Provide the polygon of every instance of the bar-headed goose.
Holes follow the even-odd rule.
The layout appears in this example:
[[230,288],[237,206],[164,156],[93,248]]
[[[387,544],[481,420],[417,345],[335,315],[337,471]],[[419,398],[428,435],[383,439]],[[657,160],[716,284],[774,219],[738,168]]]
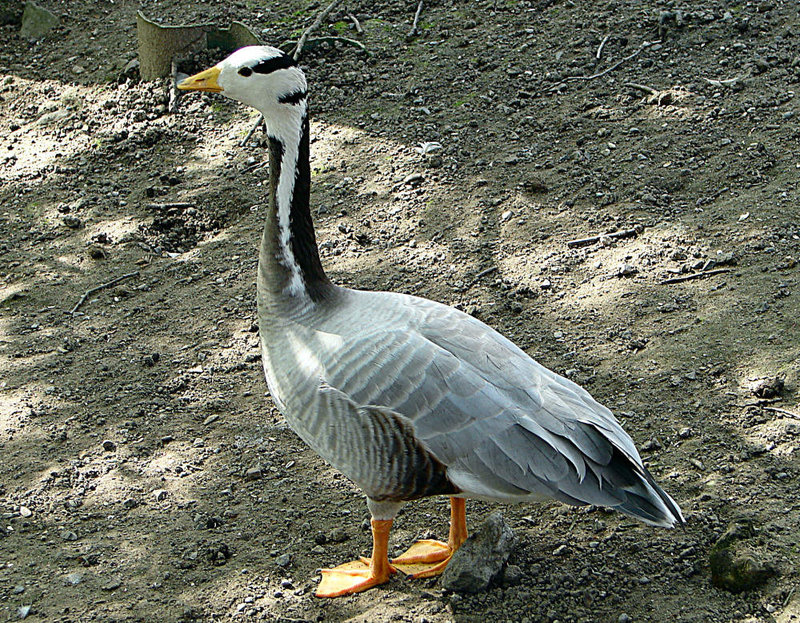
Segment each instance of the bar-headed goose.
[[[309,128],[306,79],[295,61],[274,47],[243,47],[212,68],[183,80],[180,89],[217,92],[258,109],[266,120],[270,154],[269,208],[260,249],[257,283],[258,312],[263,363],[270,394],[292,428],[317,453],[363,489],[372,518],[373,550],[371,558],[324,570],[317,595],[331,597],[361,591],[387,581],[395,567],[419,578],[441,573],[452,554],[467,537],[464,498],[514,502],[553,498],[569,504],[612,507],[652,525],[669,527],[684,521],[677,503],[659,487],[645,467],[633,443],[610,412],[576,384],[541,366],[513,343],[477,319],[445,305],[404,294],[351,290],[331,284],[320,262],[310,212]],[[420,541],[390,564],[387,555],[389,529],[398,510],[406,501],[433,495],[451,496],[451,518],[449,542]]]

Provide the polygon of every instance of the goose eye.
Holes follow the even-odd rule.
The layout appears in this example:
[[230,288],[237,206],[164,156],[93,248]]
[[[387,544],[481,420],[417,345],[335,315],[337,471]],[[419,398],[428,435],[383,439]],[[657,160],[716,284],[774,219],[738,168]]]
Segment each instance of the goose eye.
[[251,68],[249,67],[243,67],[238,70],[239,74],[245,77],[249,77],[253,72]]

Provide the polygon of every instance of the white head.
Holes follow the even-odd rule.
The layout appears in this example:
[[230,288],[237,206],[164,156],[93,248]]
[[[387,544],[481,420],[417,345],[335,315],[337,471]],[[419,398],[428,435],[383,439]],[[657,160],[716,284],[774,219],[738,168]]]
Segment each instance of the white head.
[[304,74],[293,59],[278,49],[268,46],[248,46],[238,50],[213,67],[184,80],[178,85],[178,89],[217,92],[257,109],[261,112],[267,122],[268,132],[277,138],[281,138],[299,125],[306,111],[307,86]]

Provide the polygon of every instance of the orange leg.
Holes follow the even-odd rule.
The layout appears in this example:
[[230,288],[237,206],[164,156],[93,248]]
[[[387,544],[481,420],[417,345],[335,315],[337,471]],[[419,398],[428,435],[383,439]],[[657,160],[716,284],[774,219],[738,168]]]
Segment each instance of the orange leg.
[[363,591],[388,581],[391,574],[395,572],[388,559],[388,542],[392,520],[373,520],[371,521],[373,541],[372,559],[363,559],[343,564],[331,569],[321,569],[322,579],[317,589],[316,596],[321,597],[336,597]]
[[449,536],[447,544],[434,540],[421,540],[416,542],[401,556],[392,560],[392,565],[414,579],[437,576],[443,572],[453,554],[463,543],[467,538],[468,534],[466,524],[465,499],[450,497],[451,515]]

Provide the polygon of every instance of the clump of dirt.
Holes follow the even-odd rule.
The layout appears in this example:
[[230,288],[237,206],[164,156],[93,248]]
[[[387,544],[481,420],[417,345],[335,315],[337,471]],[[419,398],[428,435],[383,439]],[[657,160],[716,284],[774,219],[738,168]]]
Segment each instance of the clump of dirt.
[[[369,552],[369,521],[360,491],[324,464],[290,431],[266,395],[255,323],[255,268],[262,224],[267,150],[261,133],[239,146],[256,119],[253,113],[215,94],[183,96],[170,112],[170,85],[137,80],[134,4],[41,0],[61,21],[43,40],[31,42],[18,37],[19,23],[0,9],[0,534],[0,619],[44,621],[341,621],[758,621],[786,623],[800,617],[797,587],[800,326],[798,172],[800,165],[800,25],[795,4],[789,1],[584,3],[522,0],[425,1],[418,36],[408,38],[416,4],[392,0],[342,5],[330,13],[303,54],[312,111],[313,203],[322,259],[333,280],[345,286],[410,292],[455,305],[497,328],[544,364],[581,384],[614,410],[641,450],[648,468],[685,510],[686,530],[654,530],[599,508],[574,509],[549,503],[503,509],[519,541],[501,578],[479,595],[450,594],[434,580],[390,583],[350,598],[323,602],[313,597],[317,570]],[[147,14],[175,23],[244,21],[272,45],[295,40],[324,6],[300,2],[166,2],[146,5]],[[710,554],[732,522],[744,514],[753,525],[750,547],[768,555],[770,574],[738,594],[713,586]],[[399,554],[419,535],[447,535],[447,500],[409,503],[395,522],[390,548]],[[497,505],[468,502],[468,522],[476,527]],[[180,65],[187,74],[219,60],[211,51]],[[341,41],[337,37],[359,40],[368,53]]]

